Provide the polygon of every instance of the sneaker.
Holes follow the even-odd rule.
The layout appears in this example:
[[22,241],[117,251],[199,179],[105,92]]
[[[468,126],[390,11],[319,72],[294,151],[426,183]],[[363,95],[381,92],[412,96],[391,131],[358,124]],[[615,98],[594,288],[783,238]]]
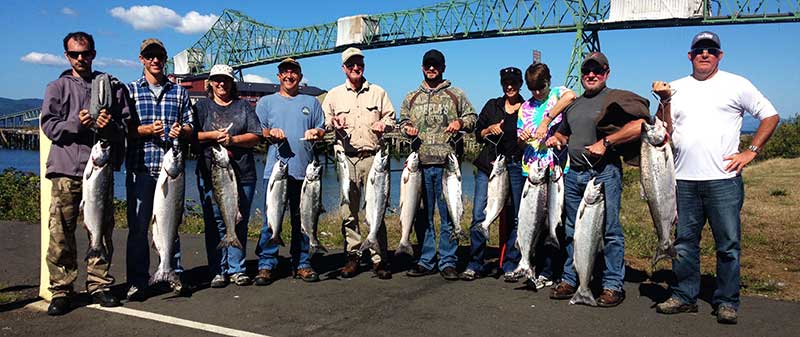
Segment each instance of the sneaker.
[[537,278],[530,280],[537,290],[545,287],[549,287],[553,285],[554,283],[553,281],[546,277],[540,274]]
[[459,276],[454,267],[449,266],[444,268],[444,269],[440,271],[441,276],[446,280],[450,281],[454,281],[459,279]]
[[503,278],[505,282],[510,283],[515,283],[519,281],[520,277],[521,276],[516,273],[512,272],[508,272],[504,273]]
[[717,322],[721,324],[737,324],[737,310],[732,306],[728,304],[721,304],[717,309],[716,314],[717,318]]
[[271,270],[267,269],[260,269],[258,274],[255,278],[254,282],[256,286],[265,286],[271,284],[274,280],[273,276],[271,274]]
[[229,281],[234,283],[238,286],[246,286],[251,284],[252,282],[250,278],[244,273],[239,272],[241,273],[236,273],[234,274],[230,277]]
[[215,276],[214,277],[210,283],[210,287],[213,288],[222,288],[226,286],[227,284],[227,279],[221,274],[219,274]]
[[675,298],[672,297],[667,300],[663,302],[656,305],[656,312],[663,314],[691,313],[695,313],[699,310],[697,304],[691,304],[685,303]]
[[459,279],[466,281],[472,281],[474,280],[482,277],[482,275],[476,271],[472,269],[467,269],[459,275]]
[[63,315],[67,313],[71,307],[70,301],[67,296],[61,296],[52,298],[47,310],[47,314],[50,316],[59,316]]
[[576,291],[575,287],[563,281],[553,288],[550,297],[552,299],[571,299]]
[[96,292],[91,295],[93,303],[98,304],[103,307],[116,307],[121,305],[120,301],[108,290],[101,290]]
[[147,293],[147,289],[142,287],[142,288],[135,286],[131,286],[128,291],[126,297],[129,302],[141,302],[145,301],[148,297]]
[[435,273],[435,270],[429,269],[426,268],[420,265],[416,265],[414,268],[406,272],[406,275],[410,277],[419,277],[424,276],[431,275]]

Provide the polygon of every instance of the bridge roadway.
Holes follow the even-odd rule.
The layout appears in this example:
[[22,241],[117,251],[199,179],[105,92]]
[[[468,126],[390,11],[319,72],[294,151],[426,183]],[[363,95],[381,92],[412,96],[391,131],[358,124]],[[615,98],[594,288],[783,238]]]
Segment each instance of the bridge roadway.
[[[535,292],[516,284],[504,283],[501,279],[485,278],[470,282],[447,282],[438,275],[410,279],[401,272],[409,266],[408,261],[395,261],[393,280],[380,280],[365,272],[352,279],[339,279],[335,271],[344,261],[340,250],[313,259],[314,268],[323,273],[323,280],[313,285],[288,277],[288,260],[282,259],[279,267],[280,279],[268,287],[239,287],[232,285],[222,289],[209,289],[203,235],[180,235],[187,280],[195,287],[190,297],[176,297],[163,293],[140,303],[125,303],[126,314],[103,311],[81,305],[65,316],[54,319],[35,309],[47,306],[35,299],[39,272],[39,244],[39,224],[0,221],[0,243],[3,259],[0,269],[0,294],[18,296],[18,300],[0,305],[0,336],[217,336],[226,329],[236,329],[229,335],[272,336],[582,336],[796,336],[800,328],[800,303],[777,301],[761,297],[743,297],[738,326],[717,325],[707,302],[713,288],[702,288],[699,313],[665,316],[654,312],[653,305],[666,296],[663,284],[649,282],[639,270],[627,269],[625,287],[628,298],[619,307],[606,309],[570,305],[565,301],[548,300],[546,291]],[[115,252],[111,271],[119,284],[113,290],[121,296],[125,279],[126,230],[116,230],[114,236]],[[77,289],[83,288],[85,264],[82,259],[87,244],[84,229],[77,230],[80,275],[75,283]],[[256,271],[255,242],[250,240],[247,250],[247,269],[252,276]],[[142,318],[155,314],[169,323]],[[461,261],[465,261],[466,245],[459,250]],[[151,270],[156,267],[156,256],[151,253]],[[282,249],[282,256],[288,256],[288,249]],[[189,327],[175,325],[185,322]]]

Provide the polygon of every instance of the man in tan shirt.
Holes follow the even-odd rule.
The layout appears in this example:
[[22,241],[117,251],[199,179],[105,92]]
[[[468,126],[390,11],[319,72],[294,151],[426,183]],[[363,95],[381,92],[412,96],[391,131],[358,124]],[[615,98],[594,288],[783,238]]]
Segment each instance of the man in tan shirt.
[[[322,104],[325,115],[326,129],[334,131],[336,140],[334,147],[335,151],[344,153],[349,175],[349,204],[342,205],[343,222],[342,231],[345,238],[345,250],[348,254],[346,264],[341,270],[341,277],[350,278],[357,274],[361,257],[360,246],[362,242],[358,213],[361,208],[361,199],[367,176],[375,154],[382,144],[381,137],[386,130],[395,125],[395,112],[387,94],[383,88],[367,81],[364,77],[364,56],[360,49],[350,47],[342,53],[342,70],[346,76],[346,82],[330,90]],[[386,227],[382,222],[378,235],[380,251],[370,250],[372,256],[373,270],[379,279],[391,279],[391,273],[388,268]]]

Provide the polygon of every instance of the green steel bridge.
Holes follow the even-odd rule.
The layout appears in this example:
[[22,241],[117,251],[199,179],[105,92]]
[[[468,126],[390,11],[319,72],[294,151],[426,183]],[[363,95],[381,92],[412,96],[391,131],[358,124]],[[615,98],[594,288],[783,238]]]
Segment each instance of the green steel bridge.
[[[792,22],[800,22],[800,0],[517,0],[453,0],[415,9],[345,18],[332,22],[297,28],[280,28],[259,22],[238,11],[226,9],[216,23],[192,46],[186,50],[188,74],[193,75],[207,73],[212,65],[220,63],[229,64],[238,70],[275,62],[287,57],[300,58],[337,53],[351,46],[368,49],[453,40],[500,37],[518,35],[575,32],[575,39],[565,82],[570,87],[576,88],[579,77],[579,63],[587,52],[600,50],[599,31],[606,30],[665,27]],[[342,34],[353,33],[354,29],[358,39],[342,41]],[[361,27],[343,27],[342,23],[356,21]],[[661,14],[653,16],[653,11]]]

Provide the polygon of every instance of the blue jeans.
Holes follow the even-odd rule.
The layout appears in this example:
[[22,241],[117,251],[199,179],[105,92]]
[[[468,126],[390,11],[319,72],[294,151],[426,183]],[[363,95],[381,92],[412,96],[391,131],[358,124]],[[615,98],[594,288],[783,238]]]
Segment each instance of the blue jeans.
[[[471,258],[467,268],[482,273],[486,272],[484,262],[487,240],[479,229],[481,224],[485,219],[485,209],[488,197],[488,174],[478,169],[475,174],[475,185],[472,221],[470,229],[471,246],[470,253]],[[506,243],[506,249],[502,267],[504,272],[511,272],[516,268],[522,255],[516,246],[518,215],[522,191],[526,179],[522,174],[521,162],[513,161],[507,165],[510,183],[510,193],[509,198],[512,204],[513,209],[506,212],[506,223],[510,225],[508,237]]]
[[205,241],[208,264],[211,275],[229,275],[245,272],[245,261],[247,238],[247,232],[252,201],[255,190],[255,182],[238,184],[238,191],[239,211],[242,217],[240,221],[236,223],[235,230],[237,237],[243,247],[239,248],[230,246],[220,250],[216,248],[226,233],[226,226],[223,221],[218,205],[214,202],[212,182],[201,178],[201,174],[197,172],[197,184],[199,192],[202,197],[201,203],[205,228]]
[[603,288],[622,292],[625,271],[624,260],[624,238],[619,216],[621,203],[622,183],[622,170],[619,164],[607,164],[594,170],[586,170],[580,171],[572,169],[565,174],[565,210],[566,214],[565,225],[565,245],[566,255],[562,280],[573,286],[577,286],[577,275],[573,263],[575,223],[579,205],[588,182],[595,176],[598,182],[603,182],[604,186],[605,206],[605,232],[603,240],[603,251],[605,266],[602,276],[602,284]]
[[701,181],[677,180],[677,196],[678,218],[675,246],[677,255],[673,260],[673,268],[677,283],[672,288],[672,296],[686,303],[696,303],[700,290],[700,273],[699,244],[703,227],[708,220],[713,234],[716,246],[716,277],[717,287],[712,298],[712,305],[728,304],[738,309],[740,301],[740,242],[741,232],[740,213],[744,198],[744,188],[741,176],[728,179]]
[[[128,171],[126,177],[127,216],[128,232],[126,251],[126,275],[128,284],[140,288],[146,287],[149,279],[150,255],[150,243],[148,239],[148,231],[152,218],[154,197],[157,179],[146,172],[136,172]],[[181,255],[180,240],[176,233],[175,252],[171,263],[176,273],[180,273],[184,270],[180,262]]]
[[[300,209],[299,205],[303,180],[298,180],[288,176],[287,193],[287,198],[290,215],[291,233],[290,253],[292,258],[291,262],[294,269],[311,268],[309,251],[310,249],[310,240],[301,232],[300,215]],[[268,211],[265,205],[264,215],[264,219],[257,248],[256,249],[256,254],[259,258],[258,266],[259,270],[264,269],[272,270],[277,266],[278,262],[279,245],[269,242],[273,233],[268,223],[267,215]],[[268,179],[265,179],[265,185],[268,185]]]
[[457,261],[456,252],[459,244],[451,236],[453,225],[449,217],[443,194],[442,180],[444,167],[440,165],[424,165],[422,169],[424,193],[422,195],[424,210],[418,213],[415,225],[415,231],[418,242],[422,242],[421,255],[417,264],[427,269],[433,269],[438,266],[435,260],[437,251],[436,244],[436,236],[434,224],[434,211],[437,206],[441,220],[440,229],[440,236],[438,248],[439,256],[438,269],[442,270],[447,267],[455,267]]

